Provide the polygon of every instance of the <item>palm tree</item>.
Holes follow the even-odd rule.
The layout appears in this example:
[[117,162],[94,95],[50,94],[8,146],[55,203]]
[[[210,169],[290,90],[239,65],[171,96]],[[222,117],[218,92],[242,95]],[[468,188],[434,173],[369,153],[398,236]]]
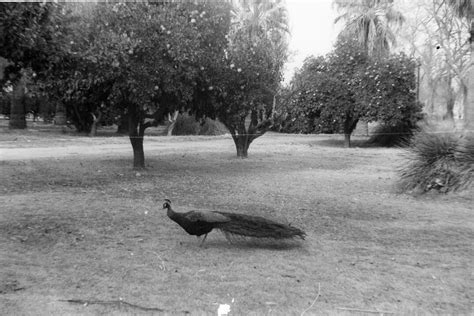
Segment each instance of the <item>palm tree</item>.
[[282,63],[285,61],[288,49],[287,35],[289,34],[288,17],[286,8],[282,0],[271,1],[269,0],[231,0],[233,7],[232,12],[232,25],[230,37],[232,39],[245,37],[248,42],[253,44],[263,39],[267,39],[273,53],[274,60]]
[[[342,20],[345,24],[341,33],[350,36],[356,36],[370,58],[379,58],[388,55],[390,48],[396,44],[395,30],[405,21],[403,15],[393,7],[393,0],[334,0],[334,4],[341,13],[336,19],[335,24]],[[368,135],[368,123],[364,121],[359,121],[359,129],[363,130],[363,134]]]
[[386,55],[396,43],[395,31],[401,26],[404,21],[403,15],[393,7],[393,0],[334,0],[334,5],[343,13],[336,18],[335,23],[342,21],[345,23],[343,32],[357,37],[366,50],[369,56],[374,57],[380,57]]
[[474,17],[473,7],[472,0],[448,0],[448,4],[452,6],[455,10],[457,14],[461,17],[468,18],[471,22]]
[[277,44],[281,42],[278,39],[284,38],[289,32],[287,12],[282,0],[275,1],[263,0],[233,0],[232,19],[232,25],[231,36],[246,36],[252,42],[256,41],[262,38],[268,38],[272,40],[271,43]]

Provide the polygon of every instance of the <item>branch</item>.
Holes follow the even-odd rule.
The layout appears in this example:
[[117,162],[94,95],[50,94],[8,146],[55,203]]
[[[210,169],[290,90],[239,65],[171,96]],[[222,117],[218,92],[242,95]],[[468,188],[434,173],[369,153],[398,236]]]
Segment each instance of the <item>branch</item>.
[[307,311],[311,309],[317,300],[320,296],[320,289],[321,291],[320,283],[318,283],[318,292],[316,296],[311,305],[302,312],[300,316],[303,316]]
[[149,121],[143,124],[143,129],[146,129],[150,127],[154,127],[158,126],[159,123],[158,120],[154,119],[151,121]]
[[99,113],[97,117],[93,112],[89,113],[91,114],[93,118],[93,122],[97,123],[101,120],[103,113],[99,111]]
[[[463,67],[462,59],[464,58],[463,53],[463,48],[469,44],[461,40],[463,27],[468,31],[468,26],[463,24],[461,20],[451,15],[452,12],[446,7],[447,4],[443,1],[439,2],[437,8],[434,0],[433,5],[433,19],[437,27],[437,31],[433,35],[439,42],[445,56],[445,62],[450,71],[454,72],[461,80],[463,76]],[[426,25],[427,33],[430,34]],[[440,13],[443,8],[444,10]]]
[[[96,304],[99,305],[114,305],[123,306],[123,305],[127,306],[144,311],[168,312],[170,312],[161,308],[153,307],[146,307],[126,302],[121,299],[119,300],[90,300],[74,299],[70,299],[68,300],[60,300],[58,301],[71,303],[84,305],[84,306]],[[180,311],[185,314],[189,314],[191,312],[187,311]]]
[[177,119],[179,112],[180,111],[176,110],[173,115],[172,117],[170,112],[169,114],[168,112],[168,121],[171,123],[175,122]]
[[233,139],[236,140],[236,131],[235,127],[232,123],[225,119],[221,120],[221,121],[224,125],[229,131]]
[[352,311],[364,313],[369,313],[382,314],[380,315],[387,314],[395,314],[395,312],[384,311],[372,310],[367,310],[354,308],[336,307],[336,309],[341,310],[348,311]]
[[150,113],[147,113],[143,114],[144,118],[146,118],[155,119],[156,115],[155,117],[155,113],[151,114]]
[[253,125],[249,126],[248,132],[249,136],[249,141],[251,142],[257,138],[265,134],[270,128],[273,124],[273,120],[271,119],[266,119],[256,125],[257,126]]

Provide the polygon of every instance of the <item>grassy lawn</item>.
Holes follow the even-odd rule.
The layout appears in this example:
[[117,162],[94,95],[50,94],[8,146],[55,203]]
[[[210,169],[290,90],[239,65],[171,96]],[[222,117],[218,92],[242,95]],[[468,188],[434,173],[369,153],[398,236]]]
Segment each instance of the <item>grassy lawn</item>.
[[[0,288],[0,315],[160,314],[124,304],[75,304],[62,300],[116,301],[121,299],[136,306],[160,308],[171,314],[183,313],[216,315],[219,304],[230,304],[232,315],[299,315],[308,308],[305,315],[318,314],[365,315],[357,310],[392,312],[396,314],[471,314],[474,298],[473,264],[474,252],[473,192],[417,197],[396,193],[396,168],[403,164],[402,149],[362,148],[343,149],[341,137],[268,134],[254,141],[247,160],[234,159],[235,151],[231,137],[147,137],[144,144],[148,170],[138,172],[131,169],[131,147],[126,137],[75,137],[58,132],[3,132],[0,137]],[[254,214],[289,223],[306,231],[307,240],[282,243],[246,241],[230,245],[220,233],[212,232],[201,249],[196,238],[188,235],[167,217],[161,207],[164,198],[170,198],[176,211],[196,209],[218,210]]]

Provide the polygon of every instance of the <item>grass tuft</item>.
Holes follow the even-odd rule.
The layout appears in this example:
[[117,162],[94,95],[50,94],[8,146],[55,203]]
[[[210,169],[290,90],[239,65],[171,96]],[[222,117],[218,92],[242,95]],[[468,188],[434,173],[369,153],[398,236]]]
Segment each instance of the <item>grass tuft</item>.
[[408,163],[403,166],[400,170],[400,187],[402,191],[415,191],[423,193],[433,190],[445,193],[465,189],[471,185],[474,177],[474,138],[465,136],[463,137],[452,133],[444,132],[439,133],[426,131],[422,131],[415,136],[407,148],[407,156]]

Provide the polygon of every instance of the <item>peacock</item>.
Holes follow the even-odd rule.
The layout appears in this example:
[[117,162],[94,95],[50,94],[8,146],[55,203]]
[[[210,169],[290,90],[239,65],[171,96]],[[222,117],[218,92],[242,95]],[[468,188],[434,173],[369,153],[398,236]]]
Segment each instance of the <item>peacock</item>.
[[200,244],[202,246],[207,236],[213,229],[217,229],[223,232],[227,240],[231,243],[231,237],[235,236],[257,238],[265,238],[278,240],[298,237],[304,240],[306,233],[300,229],[289,225],[279,223],[262,217],[243,214],[214,211],[191,211],[184,213],[179,213],[174,211],[171,206],[171,201],[166,198],[162,208],[167,210],[167,216],[183,228],[188,234],[198,236],[196,237],[204,236]]

